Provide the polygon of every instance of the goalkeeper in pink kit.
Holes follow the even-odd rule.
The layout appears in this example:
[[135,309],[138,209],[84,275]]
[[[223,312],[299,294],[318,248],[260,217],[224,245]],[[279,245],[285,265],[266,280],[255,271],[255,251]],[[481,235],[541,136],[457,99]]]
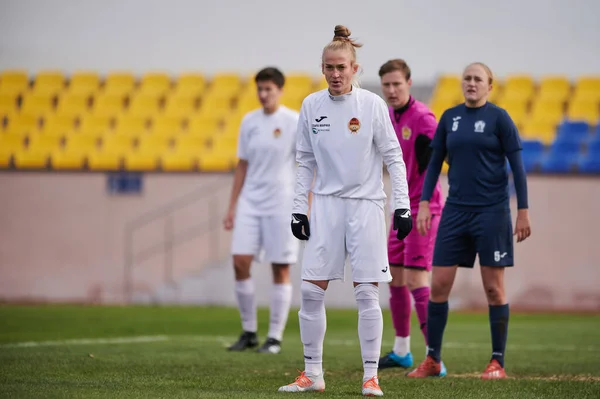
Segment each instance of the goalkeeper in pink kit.
[[[440,217],[443,206],[441,188],[438,181],[430,202],[432,216],[430,228],[427,235],[422,236],[415,229],[402,241],[397,240],[395,231],[390,230],[388,242],[388,255],[392,280],[390,284],[390,307],[395,333],[395,340],[393,350],[379,359],[379,369],[395,367],[409,368],[414,364],[410,348],[411,295],[414,300],[416,313],[424,336],[427,342],[427,310],[430,293],[429,275],[431,271],[433,252]],[[402,149],[406,166],[412,217],[416,221],[426,170],[431,154],[430,144],[437,127],[436,117],[426,105],[414,99],[410,94],[410,87],[412,83],[410,68],[404,60],[394,59],[383,64],[379,71],[383,93],[389,106],[391,119]]]

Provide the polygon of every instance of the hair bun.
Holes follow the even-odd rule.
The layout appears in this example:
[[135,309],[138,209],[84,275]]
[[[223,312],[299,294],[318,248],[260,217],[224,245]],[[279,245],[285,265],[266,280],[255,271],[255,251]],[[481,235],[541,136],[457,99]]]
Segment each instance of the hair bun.
[[351,31],[346,27],[342,25],[336,25],[334,29],[334,38],[338,37],[340,38],[344,38],[346,39],[350,37],[351,33]]

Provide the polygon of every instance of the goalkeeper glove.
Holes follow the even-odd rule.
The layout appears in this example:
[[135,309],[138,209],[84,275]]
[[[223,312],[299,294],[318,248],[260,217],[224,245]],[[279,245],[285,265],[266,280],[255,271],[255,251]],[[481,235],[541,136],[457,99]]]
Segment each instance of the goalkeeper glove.
[[409,234],[412,229],[412,225],[413,223],[411,213],[409,209],[396,209],[394,213],[393,225],[393,229],[397,231],[397,239],[402,240]]
[[308,240],[310,235],[310,230],[308,217],[303,214],[293,213],[292,215],[291,226],[292,232],[295,237],[300,240]]

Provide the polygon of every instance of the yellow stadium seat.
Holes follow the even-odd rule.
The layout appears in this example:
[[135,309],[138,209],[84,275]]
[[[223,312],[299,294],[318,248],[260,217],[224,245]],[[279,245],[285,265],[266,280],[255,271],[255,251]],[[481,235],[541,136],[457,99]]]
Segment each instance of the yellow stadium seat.
[[22,134],[31,134],[37,131],[39,126],[39,115],[23,113],[13,114],[8,120],[8,127],[11,132]]
[[444,161],[442,164],[441,174],[447,175],[448,173],[449,167],[448,163]]
[[89,71],[77,71],[72,74],[69,81],[68,92],[73,95],[79,95],[88,96],[95,92],[99,90],[101,82],[100,76],[97,72]]
[[65,148],[70,151],[83,153],[92,152],[99,148],[99,146],[101,135],[93,134],[76,133],[69,135],[66,139]]
[[55,94],[63,90],[64,89],[66,80],[64,74],[60,71],[45,70],[37,73],[34,80],[33,88],[33,92]]
[[28,148],[31,149],[43,150],[49,153],[62,147],[64,135],[60,134],[37,134],[39,135],[32,136],[29,142]]
[[151,133],[157,135],[174,135],[180,133],[182,129],[182,118],[174,116],[164,115],[159,115],[153,119],[151,127]]
[[238,100],[236,108],[236,111],[240,113],[245,114],[251,111],[261,108],[262,106],[255,93],[253,96],[247,96]]
[[16,133],[4,132],[0,134],[0,148],[6,149],[10,149],[10,151],[19,151],[24,149],[25,139],[23,135]]
[[328,89],[328,84],[326,80],[322,75],[317,81],[317,82],[313,88],[313,92],[322,91],[320,90]]
[[17,95],[13,94],[3,93],[0,92],[0,112],[11,113],[16,111],[17,109]]
[[200,96],[204,91],[206,87],[206,80],[203,74],[197,73],[181,73],[177,78],[175,85],[174,92],[178,95],[187,95]]
[[230,171],[235,167],[236,157],[234,154],[213,152],[205,152],[198,160],[198,166],[201,171],[209,172]]
[[492,90],[489,92],[487,101],[492,102],[490,103],[495,103],[501,98],[503,90],[503,86],[498,82],[493,84]]
[[236,73],[225,72],[221,72],[215,74],[212,78],[211,83],[210,81],[211,88],[217,87],[220,88],[233,87],[237,89],[241,88],[242,84],[242,80],[240,76]]
[[124,161],[125,169],[129,171],[153,171],[157,169],[157,158],[155,154],[151,153],[151,154],[140,152],[130,152],[125,155]]
[[155,96],[151,95],[139,94],[132,98],[132,99],[127,110],[128,115],[140,116],[146,118],[150,118],[155,115],[159,112],[160,105],[159,98]]
[[555,99],[545,98],[538,98],[532,105],[531,114],[530,112],[529,118],[535,120],[545,120],[550,121],[556,124],[562,120],[564,115],[564,104],[560,101]]
[[62,114],[77,115],[81,115],[89,111],[90,101],[90,95],[82,93],[68,92],[59,97],[58,102],[57,111],[55,112]]
[[162,95],[170,89],[171,85],[171,78],[168,74],[164,73],[156,72],[149,72],[142,75],[140,82],[139,92],[144,94],[153,95]]
[[148,135],[140,138],[138,147],[138,151],[147,154],[162,154],[167,152],[171,150],[173,142],[173,137],[168,136],[154,135]]
[[519,125],[527,118],[528,110],[528,103],[527,99],[515,97],[511,98],[502,97],[498,102],[498,105],[506,110],[515,123],[515,124]]
[[78,150],[57,150],[50,154],[50,161],[53,169],[60,170],[77,170],[82,169],[86,156],[85,152]]
[[192,113],[196,110],[198,103],[198,97],[193,94],[189,93],[178,93],[172,92],[166,99],[166,103],[163,112],[165,116],[172,117],[176,117],[182,119],[190,117]]
[[175,145],[176,151],[180,153],[185,152],[198,154],[202,153],[206,150],[207,142],[207,136],[195,135],[191,134],[189,135],[181,136],[177,137],[175,141]]
[[214,116],[210,116],[196,116],[190,119],[188,126],[188,131],[197,134],[211,135],[217,131],[221,128],[222,122],[221,118]]
[[113,149],[106,150],[102,150],[91,152],[88,156],[88,166],[90,170],[97,171],[112,171],[121,169],[121,165],[123,157],[123,152],[120,152]]
[[124,110],[125,99],[125,95],[121,94],[108,94],[104,93],[95,97],[93,105],[92,110],[95,114],[101,114],[107,116],[115,116],[120,113]]
[[136,83],[136,79],[132,73],[123,71],[114,71],[107,74],[104,85],[103,92],[106,94],[111,94],[116,95],[125,96],[132,92],[135,87]]
[[577,78],[575,84],[575,94],[584,97],[588,97],[592,99],[600,100],[600,75],[582,75]]
[[462,80],[462,76],[461,75],[453,74],[443,74],[439,76],[437,80],[436,87],[445,88],[457,88],[459,91],[460,89],[461,84]]
[[185,152],[169,152],[162,154],[160,158],[162,170],[167,171],[173,172],[178,171],[190,171],[194,170],[197,159],[199,154],[195,154],[184,151]]
[[115,133],[119,134],[132,135],[138,135],[146,132],[148,125],[148,120],[145,118],[140,116],[128,114],[121,114],[116,120],[114,128]]
[[538,99],[548,100],[565,101],[569,95],[571,90],[571,84],[566,76],[558,75],[549,75],[545,76],[540,79],[539,92],[537,96]]
[[7,70],[0,72],[0,92],[13,94],[22,92],[27,90],[29,85],[29,73],[25,70],[16,69],[12,70]]
[[238,135],[234,136],[232,135],[228,136],[222,135],[213,136],[212,143],[212,147],[213,151],[229,153],[228,152],[236,153],[238,146]]
[[533,77],[529,75],[517,74],[506,76],[503,93],[502,99],[520,100],[529,101],[533,94],[535,89],[535,83]]
[[556,124],[551,121],[543,119],[539,120],[529,119],[524,122],[520,132],[523,138],[530,139],[536,139],[541,141],[545,144],[550,144],[554,140],[556,133]]
[[137,138],[132,136],[124,135],[106,134],[108,135],[103,136],[102,143],[102,150],[109,151],[115,153],[120,153],[124,154],[128,153],[132,151]]
[[313,79],[310,75],[302,73],[290,73],[286,75],[284,88],[286,91],[291,90],[295,90],[307,93],[311,91],[313,84]]
[[52,111],[54,107],[54,100],[55,96],[49,92],[28,92],[24,97],[23,102],[21,108],[21,112],[31,114],[35,114],[41,116],[48,113]]
[[86,114],[82,119],[78,129],[81,133],[86,134],[101,134],[109,130],[112,126],[112,122],[110,117],[104,115]]
[[0,168],[7,168],[10,166],[11,162],[12,155],[12,151],[8,148],[0,146]]
[[41,126],[40,132],[44,134],[59,134],[65,135],[71,132],[75,127],[76,123],[76,119],[74,116],[67,114],[50,114],[44,118],[42,128]]
[[47,167],[48,158],[49,154],[46,150],[38,148],[34,148],[30,150],[24,150],[14,153],[14,163],[16,168],[21,169],[42,169]]
[[598,101],[572,101],[568,104],[567,115],[568,119],[573,120],[578,120],[585,121],[592,125],[595,125],[599,123],[600,119],[599,105]]

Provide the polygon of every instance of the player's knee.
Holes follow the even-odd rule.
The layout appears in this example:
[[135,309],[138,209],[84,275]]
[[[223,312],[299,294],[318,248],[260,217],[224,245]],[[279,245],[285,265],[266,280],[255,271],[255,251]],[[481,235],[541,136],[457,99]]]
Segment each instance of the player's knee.
[[252,260],[252,256],[242,255],[234,255],[233,260],[235,276],[236,280],[242,280],[246,279],[250,277],[250,271]]
[[412,291],[419,288],[429,286],[429,273],[424,269],[407,269],[406,276],[406,284],[408,289]]
[[317,285],[303,280],[300,287],[301,297],[301,307],[299,313],[299,317],[307,320],[311,320],[317,315],[322,312],[324,312],[324,308],[325,290]]
[[392,280],[389,285],[396,287],[400,287],[406,285],[405,275],[405,271],[404,267],[400,266],[391,266],[390,269]]
[[289,280],[290,268],[288,264],[273,264],[272,268],[273,274],[273,282],[276,284],[280,284],[287,283]]
[[431,287],[431,300],[434,302],[439,302],[439,303],[447,301],[452,287],[452,281],[444,279],[437,278],[432,280]]
[[504,289],[499,285],[490,285],[485,287],[486,296],[489,304],[492,305],[502,305],[506,303]]

